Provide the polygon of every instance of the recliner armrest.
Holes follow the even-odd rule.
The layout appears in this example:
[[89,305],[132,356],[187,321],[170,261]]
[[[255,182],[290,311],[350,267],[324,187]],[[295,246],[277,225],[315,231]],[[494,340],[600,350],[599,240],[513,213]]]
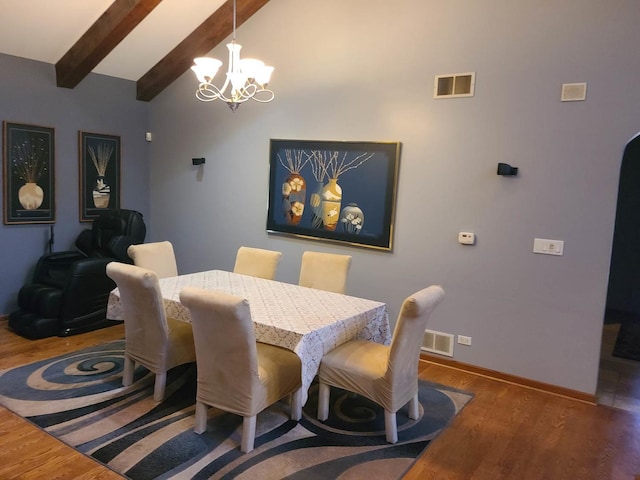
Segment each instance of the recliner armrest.
[[68,280],[62,295],[63,299],[60,314],[60,326],[62,330],[80,328],[86,317],[96,317],[106,318],[106,311],[109,292],[117,286],[106,274],[106,265],[114,260],[106,257],[103,258],[85,258],[74,263],[69,270]]
[[103,257],[98,257],[94,258],[83,258],[78,260],[71,265],[69,276],[72,277],[79,277],[85,275],[104,274],[106,277],[106,265],[114,260],[113,258]]
[[48,254],[41,256],[37,263],[34,273],[32,283],[41,283],[62,288],[64,287],[67,281],[70,266],[80,260],[88,258],[83,253],[75,251],[62,251]]

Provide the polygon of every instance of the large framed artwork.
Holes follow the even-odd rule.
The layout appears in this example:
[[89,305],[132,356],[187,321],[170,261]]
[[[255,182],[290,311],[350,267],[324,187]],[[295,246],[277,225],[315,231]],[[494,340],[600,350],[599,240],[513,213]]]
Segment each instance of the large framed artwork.
[[15,123],[3,121],[3,156],[4,224],[10,224],[55,223],[55,132],[53,128]]
[[80,182],[80,222],[93,221],[104,209],[116,209],[120,207],[121,154],[121,141],[119,136],[85,132],[79,131],[79,154],[80,164],[79,168]]
[[269,233],[286,234],[315,239],[347,243],[352,245],[387,250],[392,250],[393,225],[400,152],[400,142],[323,141],[271,139],[270,144],[270,169],[267,229]]

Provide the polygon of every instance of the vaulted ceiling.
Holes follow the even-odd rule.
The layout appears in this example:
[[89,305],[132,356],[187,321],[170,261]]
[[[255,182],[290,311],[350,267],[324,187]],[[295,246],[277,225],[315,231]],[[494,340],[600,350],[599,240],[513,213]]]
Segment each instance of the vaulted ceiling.
[[[205,55],[233,32],[233,0],[3,0],[0,4],[0,52],[55,64],[56,82],[59,87],[74,88],[91,72],[136,80],[137,100],[150,101],[192,66],[193,58]],[[270,0],[237,0],[237,26],[241,25]]]

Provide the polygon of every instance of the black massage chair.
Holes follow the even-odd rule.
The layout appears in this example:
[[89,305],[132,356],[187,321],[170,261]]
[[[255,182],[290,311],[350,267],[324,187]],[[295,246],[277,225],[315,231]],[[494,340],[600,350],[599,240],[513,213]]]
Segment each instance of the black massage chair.
[[103,211],[93,222],[92,228],[83,230],[74,243],[79,251],[66,251],[47,254],[39,259],[31,282],[21,287],[18,294],[18,309],[9,315],[9,327],[18,334],[33,339],[55,336],[66,336],[106,327],[116,322],[106,319],[107,304],[110,291],[117,286],[106,274],[106,264],[112,261],[133,263],[126,252],[130,245],[144,243],[146,228],[142,214],[136,211],[123,209]]

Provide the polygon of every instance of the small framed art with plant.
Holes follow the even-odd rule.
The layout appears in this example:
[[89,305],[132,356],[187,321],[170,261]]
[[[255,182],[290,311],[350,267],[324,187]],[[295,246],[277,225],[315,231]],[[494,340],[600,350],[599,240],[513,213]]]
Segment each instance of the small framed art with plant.
[[53,128],[15,123],[3,121],[3,170],[4,204],[4,224],[55,223],[55,185],[54,168],[55,146],[55,132]]
[[80,182],[80,222],[93,221],[104,209],[115,209],[120,207],[121,146],[120,136],[92,133],[79,131],[79,152],[80,164],[79,168]]

